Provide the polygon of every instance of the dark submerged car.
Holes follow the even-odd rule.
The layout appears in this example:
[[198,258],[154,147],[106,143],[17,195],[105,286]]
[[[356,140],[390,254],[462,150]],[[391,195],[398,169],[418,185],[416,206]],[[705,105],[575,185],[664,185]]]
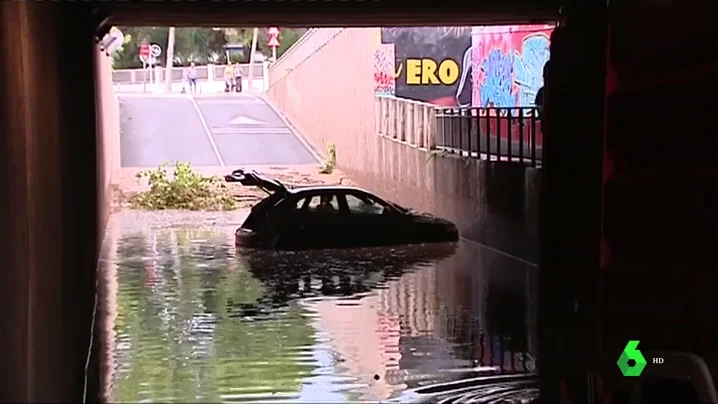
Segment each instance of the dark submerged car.
[[294,250],[365,247],[457,241],[459,236],[456,226],[449,221],[401,207],[359,188],[340,186],[305,187],[292,189],[285,187],[281,182],[261,176],[256,172],[239,169],[224,177],[226,182],[238,182],[246,186],[256,186],[270,194],[253,207],[250,214],[236,233],[237,246],[273,249]]

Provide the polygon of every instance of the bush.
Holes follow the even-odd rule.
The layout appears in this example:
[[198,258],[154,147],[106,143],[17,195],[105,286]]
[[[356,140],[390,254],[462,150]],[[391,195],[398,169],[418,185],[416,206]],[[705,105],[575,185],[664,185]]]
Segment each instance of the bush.
[[336,166],[336,148],[334,144],[330,143],[327,147],[327,159],[320,168],[320,174],[332,174]]
[[193,171],[188,163],[176,163],[171,179],[167,173],[166,164],[162,164],[156,169],[142,171],[135,176],[139,179],[147,178],[149,189],[132,196],[131,203],[133,207],[142,209],[159,210],[170,209],[193,210],[231,210],[236,208],[236,201],[222,179],[216,176],[205,176]]

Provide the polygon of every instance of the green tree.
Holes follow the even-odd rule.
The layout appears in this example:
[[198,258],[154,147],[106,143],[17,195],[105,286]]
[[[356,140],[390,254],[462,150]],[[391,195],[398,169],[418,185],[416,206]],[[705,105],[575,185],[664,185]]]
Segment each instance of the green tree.
[[[177,27],[175,34],[175,47],[174,64],[179,65],[186,65],[193,61],[198,64],[215,63],[226,63],[225,45],[229,43],[244,45],[245,52],[231,55],[232,61],[247,63],[249,61],[253,27],[219,28]],[[164,49],[167,45],[169,27],[148,27],[120,26],[120,30],[125,34],[125,44],[113,54],[113,67],[117,69],[137,68],[142,67],[142,63],[139,59],[139,46],[144,43],[157,43]],[[280,45],[277,50],[278,58],[301,37],[308,30],[305,28],[280,28]],[[267,56],[271,55],[271,49],[268,47],[266,29],[261,29],[258,38],[257,50]],[[164,53],[158,60],[163,66],[166,62]]]
[[[175,40],[175,64],[187,64],[191,61],[201,64],[216,61],[224,52],[224,47],[228,41],[223,29],[186,27],[176,29]],[[113,65],[115,69],[134,68],[142,67],[142,63],[139,59],[139,46],[144,43],[157,43],[164,49],[167,45],[169,27],[119,27],[125,36],[125,42],[121,48],[114,53],[113,60]],[[166,62],[164,54],[159,57],[159,61],[163,66]]]
[[[229,43],[244,45],[245,52],[238,61],[247,63],[249,60],[249,51],[251,48],[253,27],[239,27],[237,28],[230,28],[226,29],[227,37]],[[306,28],[280,28],[280,35],[279,37],[280,45],[277,49],[277,57],[279,57],[301,37],[307,30]],[[266,29],[261,29],[259,33],[257,44],[257,51],[267,56],[271,55],[271,49],[268,45],[268,38]]]

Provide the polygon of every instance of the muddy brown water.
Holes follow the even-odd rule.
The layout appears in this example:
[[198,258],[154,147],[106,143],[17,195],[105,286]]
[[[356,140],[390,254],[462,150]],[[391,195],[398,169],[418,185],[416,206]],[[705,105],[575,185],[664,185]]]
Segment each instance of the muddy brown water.
[[467,242],[353,250],[285,253],[236,249],[232,235],[245,213],[122,212],[113,215],[104,243],[98,314],[105,398],[114,402],[333,402],[397,399],[413,389],[490,374],[523,374],[534,370],[535,267]]

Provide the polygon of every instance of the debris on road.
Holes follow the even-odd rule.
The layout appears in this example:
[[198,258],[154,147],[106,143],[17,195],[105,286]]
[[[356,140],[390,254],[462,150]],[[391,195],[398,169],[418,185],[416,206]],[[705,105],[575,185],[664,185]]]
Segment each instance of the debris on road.
[[[329,185],[340,185],[351,186],[356,185],[336,169],[330,174],[321,174],[317,172],[316,165],[297,165],[295,166],[264,166],[252,168],[261,174],[275,178],[291,188],[306,186]],[[130,208],[130,200],[136,194],[147,189],[147,183],[138,181],[135,177],[138,172],[144,170],[140,168],[122,168],[118,183],[113,187],[112,204],[112,212],[120,210]],[[266,196],[264,192],[253,187],[243,187],[239,184],[228,183],[227,186],[237,201],[237,209],[246,209],[251,207]],[[215,175],[222,177],[227,171],[231,171],[232,167],[192,167],[196,171],[204,175]]]

